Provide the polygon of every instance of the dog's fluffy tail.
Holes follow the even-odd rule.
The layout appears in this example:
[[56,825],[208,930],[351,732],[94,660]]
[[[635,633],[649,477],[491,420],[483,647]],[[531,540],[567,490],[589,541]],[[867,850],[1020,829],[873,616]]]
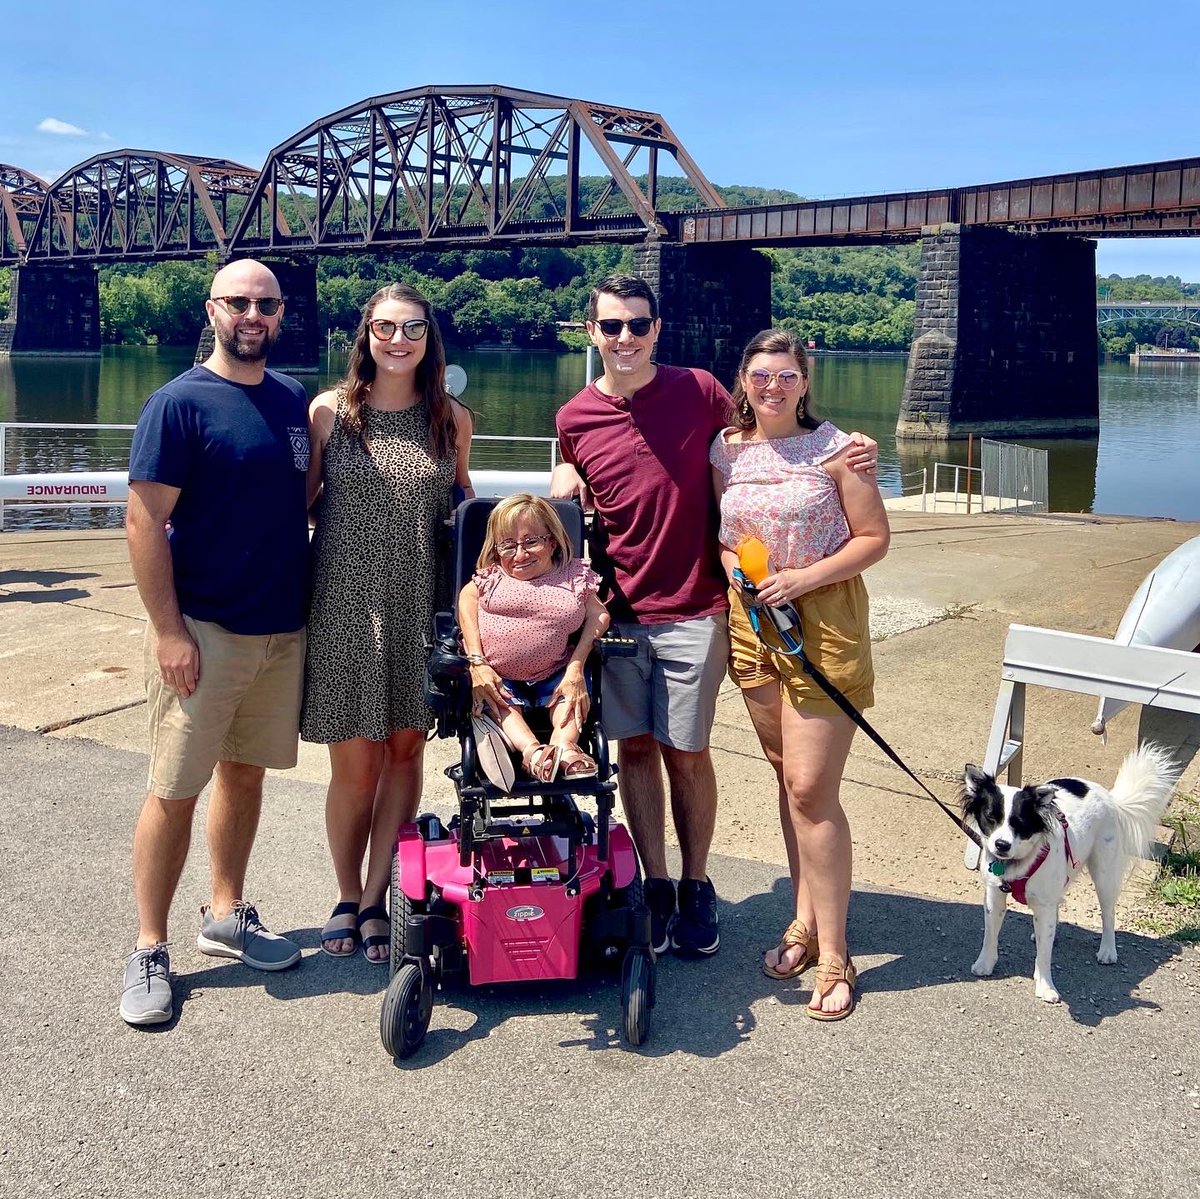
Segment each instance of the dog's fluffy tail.
[[1115,803],[1125,861],[1146,856],[1154,829],[1165,811],[1179,774],[1178,766],[1171,752],[1165,747],[1147,741],[1126,756],[1119,770],[1111,792]]

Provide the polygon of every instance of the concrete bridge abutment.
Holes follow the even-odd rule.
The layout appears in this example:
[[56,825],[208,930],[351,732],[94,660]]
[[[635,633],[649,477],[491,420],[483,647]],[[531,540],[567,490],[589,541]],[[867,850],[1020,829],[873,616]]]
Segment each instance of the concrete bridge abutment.
[[[278,339],[270,354],[268,361],[269,368],[287,373],[313,373],[319,371],[321,342],[317,306],[317,261],[275,261],[261,259],[277,277],[285,303],[283,325]],[[213,351],[214,333],[211,324],[206,324],[200,332],[195,359],[197,363],[203,362]]]
[[683,245],[650,241],[634,248],[634,271],[648,282],[659,298],[662,327],[656,353],[658,359],[669,364],[707,369],[726,387],[731,386],[744,346],[755,334],[771,325],[771,261],[765,254],[741,245]]
[[896,433],[898,439],[951,440],[973,434],[994,437],[1075,437],[1097,435],[1099,427],[1095,286],[1095,242],[1058,233],[1036,235],[950,224],[926,229],[922,241],[914,330]]
[[12,268],[9,317],[0,327],[0,354],[98,354],[101,348],[98,267],[90,263],[25,264]]

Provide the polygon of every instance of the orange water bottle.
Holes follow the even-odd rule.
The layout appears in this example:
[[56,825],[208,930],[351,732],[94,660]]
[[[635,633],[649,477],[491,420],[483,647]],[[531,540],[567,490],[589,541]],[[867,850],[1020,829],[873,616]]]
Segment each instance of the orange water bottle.
[[765,544],[756,536],[745,537],[738,545],[736,551],[738,556],[740,569],[757,588],[771,573],[769,562],[769,551]]

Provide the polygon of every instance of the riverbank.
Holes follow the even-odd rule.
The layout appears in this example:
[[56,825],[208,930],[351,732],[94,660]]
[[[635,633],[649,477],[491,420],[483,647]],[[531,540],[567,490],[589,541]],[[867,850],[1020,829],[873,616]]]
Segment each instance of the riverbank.
[[[835,1196],[892,1196],[901,1186],[933,1197],[989,1194],[1000,1182],[1012,1196],[1190,1196],[1200,1164],[1199,950],[1133,928],[1144,901],[1133,883],[1118,910],[1118,967],[1097,965],[1095,898],[1085,880],[1070,893],[1059,930],[1054,972],[1065,1003],[1053,1009],[1033,999],[1028,913],[1013,907],[995,978],[970,976],[982,924],[977,878],[962,871],[960,834],[912,783],[859,737],[842,788],[857,854],[849,936],[861,973],[861,1003],[850,1021],[826,1028],[803,1018],[808,983],[771,984],[757,962],[787,920],[788,899],[772,782],[735,691],[723,690],[713,740],[721,803],[711,872],[720,894],[721,952],[699,964],[663,959],[649,1042],[636,1053],[620,1047],[617,988],[606,980],[530,988],[453,989],[438,998],[426,1047],[399,1071],[382,1055],[377,1030],[384,971],[322,956],[316,935],[333,899],[323,833],[325,750],[304,745],[296,770],[271,777],[249,884],[268,924],[300,941],[301,967],[269,977],[198,955],[192,944],[196,907],[206,899],[206,857],[198,834],[172,915],[179,1018],[156,1033],[127,1029],[115,1016],[117,969],[132,932],[128,844],[144,786],[143,615],[118,533],[0,535],[0,756],[0,846],[8,920],[0,932],[0,1018],[9,1037],[0,1072],[12,1112],[4,1159],[13,1192],[131,1195],[144,1178],[195,1195],[440,1195],[470,1179],[482,1195],[535,1188],[541,1196],[770,1196],[802,1186]],[[982,758],[997,694],[1003,637],[1013,621],[1108,636],[1144,573],[1200,525],[1089,517],[939,516],[894,513],[891,554],[870,572],[878,685],[872,720],[934,791],[951,800],[964,762]],[[1031,688],[1026,727],[1026,778],[1078,773],[1108,781],[1137,733],[1135,710],[1114,719],[1107,746],[1089,733],[1094,700]],[[426,806],[448,813],[450,745],[432,741],[426,762]],[[1000,1111],[1022,1132],[997,1144],[965,1128]],[[1200,767],[1192,761],[1182,786],[1195,793]],[[613,1154],[637,1167],[613,1173]]]
[[[893,543],[889,556],[869,573],[878,681],[875,722],[917,771],[953,794],[963,763],[982,759],[997,691],[1004,636],[1013,622],[1109,637],[1135,588],[1153,564],[1200,528],[1178,522],[1089,517],[963,516],[892,511]],[[5,568],[0,577],[6,629],[0,667],[0,723],[56,737],[83,738],[135,753],[145,750],[141,649],[145,620],[119,530],[79,533],[21,533],[0,535]],[[911,786],[862,736],[856,741],[847,778],[847,802],[859,841],[858,876],[871,885],[900,886],[943,898],[962,898],[975,886],[952,865],[958,833],[931,804],[905,797],[898,820],[896,792],[907,796]],[[716,839],[719,851],[781,863],[772,786],[735,687],[726,683],[719,705],[714,744],[724,801]],[[1070,774],[1109,779],[1136,734],[1137,715],[1130,711],[1117,718],[1107,748],[1088,732],[1094,700],[1058,694],[1031,696],[1025,770],[1028,777]],[[453,744],[435,741],[428,746],[427,797],[437,807],[453,794],[440,772],[452,760]],[[288,777],[320,784],[328,780],[325,748],[302,744],[299,764]],[[1193,766],[1183,785],[1195,791],[1199,767]]]

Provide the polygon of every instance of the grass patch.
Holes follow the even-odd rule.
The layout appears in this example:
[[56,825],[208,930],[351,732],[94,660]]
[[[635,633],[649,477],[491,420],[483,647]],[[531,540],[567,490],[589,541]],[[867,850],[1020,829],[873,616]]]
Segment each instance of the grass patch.
[[966,604],[954,603],[944,607],[937,617],[938,621],[965,619],[973,618],[974,610],[978,607],[977,603]]
[[1149,897],[1156,910],[1144,921],[1152,930],[1180,941],[1200,942],[1200,802],[1192,795],[1181,794],[1176,797],[1171,809],[1164,818],[1164,824],[1176,831],[1172,849],[1164,858],[1159,875],[1150,891]]

